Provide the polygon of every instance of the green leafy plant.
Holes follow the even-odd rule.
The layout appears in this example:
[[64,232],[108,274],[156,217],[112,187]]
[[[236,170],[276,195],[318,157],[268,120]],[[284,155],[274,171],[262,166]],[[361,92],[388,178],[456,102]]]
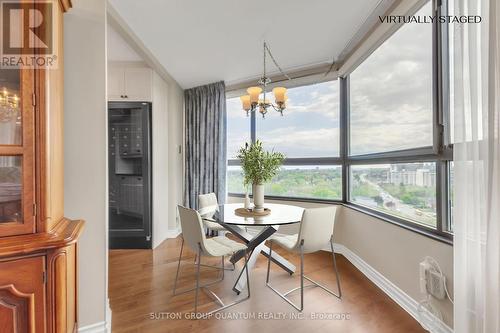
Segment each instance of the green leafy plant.
[[240,159],[244,177],[243,181],[245,186],[253,184],[260,185],[270,181],[278,172],[285,158],[285,155],[281,153],[272,151],[270,152],[263,149],[261,141],[258,140],[251,144],[245,143],[245,146],[241,147],[238,152],[237,158]]

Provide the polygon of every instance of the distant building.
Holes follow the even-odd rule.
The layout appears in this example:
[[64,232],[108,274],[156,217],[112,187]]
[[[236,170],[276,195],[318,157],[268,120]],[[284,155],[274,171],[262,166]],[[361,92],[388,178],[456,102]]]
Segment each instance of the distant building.
[[416,184],[414,184],[418,186],[429,187],[434,187],[436,184],[436,175],[435,171],[432,171],[428,169],[418,169],[416,172]]
[[431,170],[426,164],[422,163],[418,163],[414,164],[397,164],[391,165],[390,170],[388,173],[388,182],[395,185],[403,184],[404,185],[412,185],[426,187],[431,187],[436,185],[436,175],[435,170]]
[[416,171],[412,170],[392,170],[392,167],[389,176],[390,178],[389,183],[397,185],[401,184],[408,185],[415,185],[416,183]]

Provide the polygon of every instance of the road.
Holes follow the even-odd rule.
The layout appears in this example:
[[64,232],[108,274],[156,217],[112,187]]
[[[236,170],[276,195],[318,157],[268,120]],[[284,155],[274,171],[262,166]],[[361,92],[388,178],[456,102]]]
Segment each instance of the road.
[[[431,221],[435,221],[435,217],[428,213],[419,210],[410,205],[404,203],[399,199],[393,196],[384,189],[379,185],[375,183],[368,179],[365,174],[360,174],[360,181],[368,184],[374,188],[378,192],[380,196],[383,200],[383,205],[385,209],[389,210],[396,211],[398,215],[402,215],[408,218],[418,221],[430,221],[427,223],[431,224]],[[390,208],[386,205],[391,202],[394,204],[394,208]]]

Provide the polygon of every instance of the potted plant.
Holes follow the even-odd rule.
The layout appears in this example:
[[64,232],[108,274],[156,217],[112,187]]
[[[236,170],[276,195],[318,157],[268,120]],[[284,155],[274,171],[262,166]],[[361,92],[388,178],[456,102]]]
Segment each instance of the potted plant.
[[241,162],[244,179],[244,184],[246,187],[251,184],[253,188],[254,211],[259,212],[264,211],[264,184],[272,179],[276,175],[282,164],[285,157],[282,153],[272,151],[270,152],[263,149],[261,141],[258,140],[252,144],[245,143],[245,146],[239,149],[237,157]]

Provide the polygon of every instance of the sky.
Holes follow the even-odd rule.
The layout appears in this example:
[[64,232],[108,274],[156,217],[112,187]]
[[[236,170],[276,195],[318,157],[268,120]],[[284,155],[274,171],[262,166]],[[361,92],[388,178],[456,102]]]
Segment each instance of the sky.
[[[350,151],[352,155],[405,149],[432,145],[432,24],[405,24],[366,59],[350,76]],[[337,80],[288,90],[289,101],[283,117],[273,110],[269,111],[264,120],[259,114],[257,120],[257,138],[263,141],[265,148],[282,152],[288,157],[334,157],[339,155],[339,85]],[[228,126],[228,158],[234,158],[237,149],[250,139],[250,120],[242,109],[239,98],[227,100]],[[430,15],[430,3],[422,8],[416,15]]]

